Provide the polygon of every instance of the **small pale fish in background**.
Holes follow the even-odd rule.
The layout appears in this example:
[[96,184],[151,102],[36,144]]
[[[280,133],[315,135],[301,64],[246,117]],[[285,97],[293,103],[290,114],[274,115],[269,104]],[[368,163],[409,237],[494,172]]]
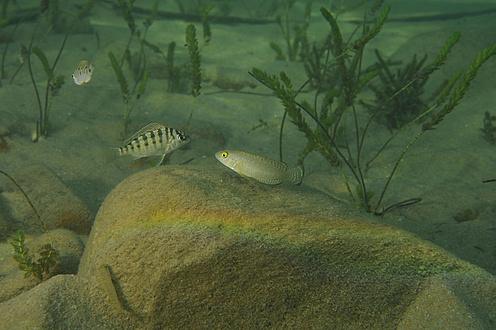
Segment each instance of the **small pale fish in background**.
[[74,79],[75,84],[80,85],[82,85],[89,82],[91,79],[94,69],[94,65],[86,60],[82,60],[84,61],[81,61],[76,69],[72,75],[73,81]]
[[290,169],[285,163],[242,151],[224,150],[216,153],[215,157],[224,165],[245,177],[252,178],[262,183],[271,185],[280,184],[284,179],[295,184],[300,184],[303,177],[303,169],[299,166]]
[[125,145],[117,148],[118,154],[122,156],[126,155],[130,155],[136,158],[149,157],[155,157],[160,156],[160,159],[157,165],[161,164],[167,154],[181,147],[190,142],[190,137],[178,130],[173,128],[170,128],[158,123],[150,123],[139,130],[126,140]]

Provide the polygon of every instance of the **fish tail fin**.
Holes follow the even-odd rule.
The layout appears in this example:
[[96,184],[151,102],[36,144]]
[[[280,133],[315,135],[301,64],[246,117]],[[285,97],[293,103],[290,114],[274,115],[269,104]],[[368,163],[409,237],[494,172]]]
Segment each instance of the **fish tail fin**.
[[117,147],[110,147],[106,146],[108,147],[102,147],[105,157],[107,161],[114,161],[121,156],[122,156],[122,153],[121,148]]
[[304,170],[302,165],[298,165],[298,166],[292,168],[288,170],[288,175],[287,180],[297,185],[301,184],[304,174]]

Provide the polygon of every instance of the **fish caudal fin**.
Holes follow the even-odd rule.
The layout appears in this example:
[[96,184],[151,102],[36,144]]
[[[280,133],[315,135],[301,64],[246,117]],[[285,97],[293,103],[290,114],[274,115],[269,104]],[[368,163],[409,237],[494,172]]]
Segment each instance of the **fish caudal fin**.
[[297,185],[301,184],[303,178],[304,172],[302,166],[299,166],[299,165],[293,168],[289,169],[288,170],[288,175],[287,180]]

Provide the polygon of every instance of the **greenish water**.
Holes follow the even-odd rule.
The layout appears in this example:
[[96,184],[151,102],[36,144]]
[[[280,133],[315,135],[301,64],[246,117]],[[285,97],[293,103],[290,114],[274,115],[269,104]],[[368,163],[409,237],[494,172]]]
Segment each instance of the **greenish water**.
[[[306,101],[320,112],[323,96],[333,89],[345,95],[331,75],[317,94],[315,79],[308,83],[313,47],[322,48],[319,59],[324,64],[327,54],[323,47],[331,31],[319,8],[328,8],[337,20],[345,44],[360,37],[366,12],[366,25],[372,26],[384,9],[384,5],[373,14],[370,1],[365,12],[361,1],[158,1],[155,13],[153,0],[137,0],[126,16],[117,1],[96,1],[82,19],[73,20],[82,10],[83,1],[53,2],[40,17],[40,1],[3,1],[2,19],[6,20],[0,30],[2,69],[0,96],[0,168],[19,181],[36,208],[57,211],[57,199],[38,199],[36,187],[44,180],[26,182],[17,174],[33,165],[42,166],[52,172],[81,201],[92,220],[109,192],[127,177],[155,165],[153,161],[115,156],[113,148],[125,145],[122,132],[125,110],[131,108],[125,136],[129,136],[145,125],[154,122],[185,131],[192,138],[189,144],[173,152],[165,165],[191,164],[208,167],[217,166],[218,170],[236,176],[214,158],[214,153],[225,149],[240,150],[276,160],[280,158],[280,129],[285,109],[271,91],[247,73],[255,67],[277,75],[283,70],[291,79],[295,91],[304,85],[297,97],[298,102]],[[494,202],[496,184],[481,181],[496,178],[494,145],[491,141],[491,118],[484,120],[486,112],[496,116],[496,60],[494,56],[485,63],[464,99],[434,130],[426,132],[410,149],[399,166],[379,209],[412,198],[422,198],[420,203],[391,210],[377,220],[413,233],[432,242],[458,257],[496,274],[496,210]],[[460,70],[466,70],[481,50],[495,45],[496,6],[489,1],[397,1],[385,1],[391,7],[388,19],[378,35],[364,47],[360,79],[378,67],[376,49],[395,75],[416,56],[417,63],[427,56],[424,66],[435,60],[445,42],[456,30],[463,35],[448,57],[447,63],[429,77],[428,81],[418,89],[419,96],[399,105],[391,101],[393,117],[372,120],[365,136],[361,157],[364,178],[375,205],[402,151],[432,117],[428,115],[419,122],[406,127],[381,153],[369,167],[364,166],[398,129],[399,117],[405,115],[407,123],[433,104],[438,87]],[[337,144],[349,164],[356,166],[356,132],[362,133],[373,112],[365,104],[376,107],[381,103],[375,90],[383,88],[378,75],[355,96],[356,124],[351,106],[341,120]],[[304,160],[305,176],[302,184],[314,188],[355,207],[340,172],[315,150]],[[29,221],[36,221],[28,206],[6,178],[0,180],[0,215],[2,238],[6,244],[10,234],[22,227],[29,236],[40,234]],[[283,160],[293,167],[307,144],[307,138],[286,118],[282,139]],[[189,24],[195,25],[201,64],[201,88],[195,97],[191,92],[191,64],[185,32]],[[53,98],[47,85],[47,74],[40,60],[42,52],[52,68],[63,44],[63,49],[52,71],[52,85],[60,75],[65,81]],[[72,75],[83,59],[95,65],[91,80],[83,85],[74,84]],[[127,82],[128,95],[124,95],[109,58],[109,51],[114,55]],[[40,130],[40,105],[43,119],[49,105],[47,137]],[[356,182],[352,172],[340,161],[354,194]],[[19,60],[20,46],[33,50],[29,64],[24,50],[24,65]],[[350,63],[357,50],[348,49],[341,59]],[[333,72],[335,54],[329,53],[329,72]],[[421,102],[421,108],[405,114],[415,102]],[[318,125],[306,114],[306,121],[314,130]],[[34,80],[40,99],[39,104],[33,85]],[[274,189],[287,189],[285,183]],[[331,106],[338,105],[339,95]],[[295,42],[298,31],[301,42]]]

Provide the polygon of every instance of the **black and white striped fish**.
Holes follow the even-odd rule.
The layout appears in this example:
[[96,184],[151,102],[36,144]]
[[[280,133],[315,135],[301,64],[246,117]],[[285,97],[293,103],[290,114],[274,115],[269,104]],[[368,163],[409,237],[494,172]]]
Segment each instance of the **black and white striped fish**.
[[164,125],[157,123],[150,123],[139,130],[126,140],[125,145],[116,149],[120,156],[129,155],[137,158],[162,156],[158,164],[160,164],[168,153],[185,145],[190,141],[190,137],[177,129],[166,127]]

